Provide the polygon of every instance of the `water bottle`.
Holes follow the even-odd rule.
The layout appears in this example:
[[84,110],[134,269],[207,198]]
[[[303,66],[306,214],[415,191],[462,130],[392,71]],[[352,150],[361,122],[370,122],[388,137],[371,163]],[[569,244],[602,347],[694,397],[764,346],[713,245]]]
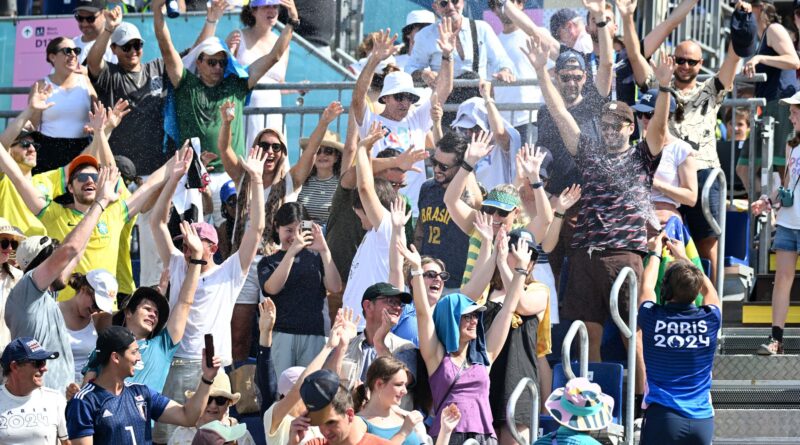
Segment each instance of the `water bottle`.
[[167,12],[167,16],[170,18],[176,18],[180,16],[180,13],[178,4],[177,0],[168,0],[166,4]]

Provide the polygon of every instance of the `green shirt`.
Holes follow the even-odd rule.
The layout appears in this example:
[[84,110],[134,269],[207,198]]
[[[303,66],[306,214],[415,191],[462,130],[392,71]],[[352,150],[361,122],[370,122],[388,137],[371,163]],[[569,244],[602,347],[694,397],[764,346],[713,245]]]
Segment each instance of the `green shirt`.
[[[249,92],[248,79],[243,79],[233,75],[226,76],[221,83],[212,87],[206,86],[197,75],[184,69],[179,87],[175,89],[177,119],[180,132],[181,141],[194,137],[199,137],[202,149],[219,155],[218,145],[218,136],[221,124],[220,107],[227,99],[235,103],[235,118],[232,123],[231,147],[238,156],[246,156],[243,123],[242,119],[244,104]],[[208,165],[214,167],[214,172],[225,172],[218,157]]]

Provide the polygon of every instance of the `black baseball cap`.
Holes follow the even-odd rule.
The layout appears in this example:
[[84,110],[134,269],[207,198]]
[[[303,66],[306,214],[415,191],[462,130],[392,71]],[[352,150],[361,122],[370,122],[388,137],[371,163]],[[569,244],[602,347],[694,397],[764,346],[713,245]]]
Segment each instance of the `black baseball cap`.
[[114,157],[115,163],[117,167],[122,178],[127,182],[131,182],[135,180],[137,176],[136,168],[134,164],[129,157],[118,155]]
[[43,139],[43,134],[38,131],[22,130],[17,137],[16,137],[11,145],[19,143],[22,139],[26,138],[30,138],[33,142],[37,143],[41,143]]
[[106,362],[105,358],[109,357],[112,352],[118,352],[127,349],[130,344],[136,341],[134,334],[128,328],[120,326],[111,326],[100,332],[96,344],[96,352],[101,363]]
[[411,294],[403,291],[386,282],[381,282],[372,285],[366,289],[361,301],[372,300],[382,296],[399,296],[403,304],[410,304],[413,300]]
[[80,11],[85,11],[89,12],[96,13],[106,8],[107,4],[106,0],[79,0],[76,7],[74,8],[73,13]]

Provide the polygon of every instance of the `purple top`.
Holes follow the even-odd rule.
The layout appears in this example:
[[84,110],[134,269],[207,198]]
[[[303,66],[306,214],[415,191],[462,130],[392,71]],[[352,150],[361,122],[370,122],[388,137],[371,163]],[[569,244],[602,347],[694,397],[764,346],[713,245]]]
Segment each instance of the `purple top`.
[[460,377],[442,404],[443,400],[460,368],[455,365],[449,355],[446,355],[441,363],[429,379],[434,405],[439,408],[430,430],[430,435],[434,437],[438,436],[440,425],[439,417],[442,410],[451,403],[455,403],[461,412],[461,419],[454,432],[473,433],[479,433],[496,437],[495,431],[492,425],[493,420],[489,402],[489,371],[483,364],[473,364],[462,372]]

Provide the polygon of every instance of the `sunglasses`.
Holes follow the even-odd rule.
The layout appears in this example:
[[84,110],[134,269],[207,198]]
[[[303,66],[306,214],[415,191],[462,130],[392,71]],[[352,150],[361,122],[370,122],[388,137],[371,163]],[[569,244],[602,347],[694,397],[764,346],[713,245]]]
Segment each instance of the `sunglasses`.
[[446,8],[450,2],[451,4],[452,2],[453,6],[457,6],[459,2],[459,0],[440,0],[438,3],[440,8]]
[[218,405],[219,406],[223,406],[228,403],[229,399],[223,396],[209,396],[207,404],[209,405],[213,402],[212,401]]
[[575,74],[571,75],[567,74],[561,74],[563,75],[559,75],[559,77],[562,83],[577,82],[575,83],[582,81],[584,77],[583,75],[579,75]]
[[16,250],[19,244],[17,240],[2,239],[4,240],[0,240],[0,249],[4,250],[9,248],[10,245],[11,249]]
[[653,112],[636,112],[636,114],[637,118],[642,119],[644,119],[651,120],[654,114]]
[[71,48],[69,47],[65,47],[57,49],[52,53],[55,54],[60,53],[66,56],[71,56],[69,55],[74,53],[76,57],[80,55],[82,51],[82,49],[78,47]]
[[86,182],[91,178],[93,182],[97,182],[98,180],[98,173],[77,173],[73,178],[73,180],[76,179],[80,182]]
[[437,277],[441,278],[443,281],[447,281],[450,277],[451,276],[449,272],[444,271],[440,272],[436,272],[431,270],[432,271],[427,271],[422,274],[424,278],[433,279]]
[[601,122],[600,126],[602,131],[611,130],[617,132],[621,131],[621,130],[630,123],[627,122]]
[[94,15],[90,16],[82,16],[78,14],[75,14],[74,17],[77,22],[85,22],[90,24],[95,22],[97,16]]
[[405,183],[399,182],[401,183],[395,182],[390,182],[390,184],[393,188],[397,189],[404,188],[408,185]]
[[317,155],[325,154],[326,155],[333,155],[336,153],[336,149],[335,149],[331,147],[320,147],[317,151]]
[[418,97],[417,96],[410,93],[397,93],[392,95],[392,96],[396,101],[400,102],[407,101],[412,102],[412,103],[417,101]]
[[273,153],[277,153],[282,151],[284,146],[280,143],[279,143],[258,142],[256,145],[266,152],[267,151],[272,151]]
[[488,215],[494,215],[496,212],[500,217],[504,218],[508,216],[511,212],[512,211],[508,211],[489,206],[482,206],[480,211]]
[[446,172],[450,169],[456,166],[452,165],[448,165],[443,163],[439,161],[434,158],[430,158],[432,164],[434,168],[439,168],[442,172]]
[[688,64],[688,66],[693,67],[697,65],[697,64],[701,62],[701,60],[697,60],[680,57],[676,57],[675,60],[675,64],[677,65],[681,65]]
[[17,361],[18,365],[31,364],[36,368],[40,368],[46,365],[46,360],[42,359],[40,360],[27,360]]
[[398,297],[394,296],[381,296],[374,299],[376,301],[381,300],[385,300],[385,301],[388,306],[395,307],[401,307],[403,304],[402,300]]
[[224,59],[204,59],[206,64],[210,67],[214,68],[219,65],[223,69],[227,67],[228,61],[227,57]]
[[128,53],[132,50],[139,51],[142,49],[143,45],[142,41],[137,39],[135,39],[119,47],[123,52]]
[[35,150],[39,150],[41,148],[41,144],[37,142],[35,142],[28,140],[24,140],[19,142],[19,146],[26,150],[32,146]]

